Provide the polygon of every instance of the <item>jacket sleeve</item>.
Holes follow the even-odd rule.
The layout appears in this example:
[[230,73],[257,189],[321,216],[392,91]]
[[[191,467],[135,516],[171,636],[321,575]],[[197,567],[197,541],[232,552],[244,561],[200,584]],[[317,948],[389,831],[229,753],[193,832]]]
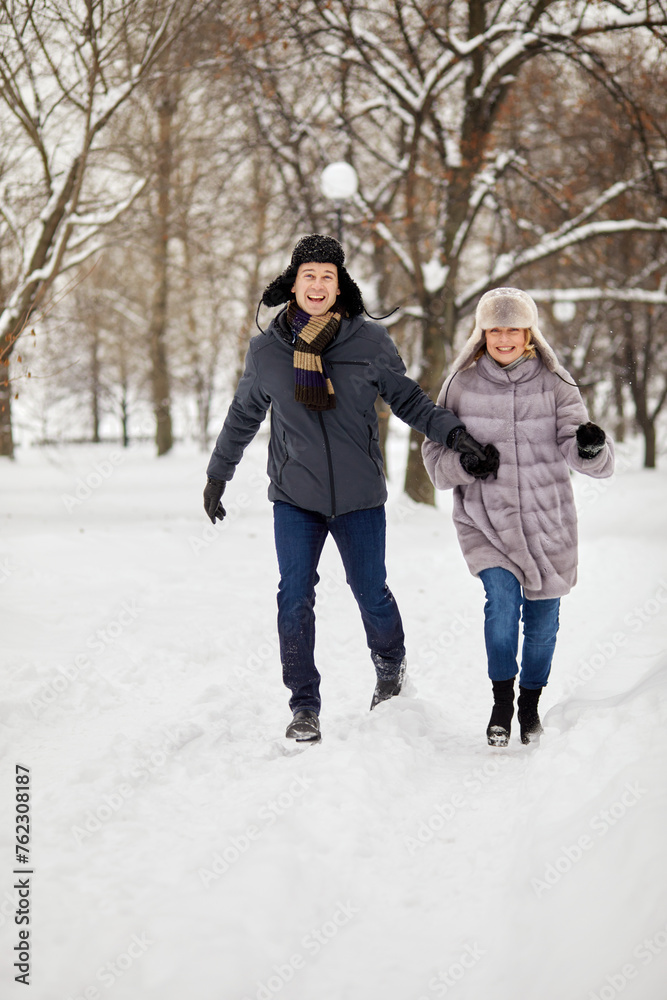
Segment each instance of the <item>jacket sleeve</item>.
[[222,481],[230,481],[246,447],[254,438],[262,422],[272,400],[262,391],[252,346],[247,352],[244,373],[240,380],[222,428],[217,440],[207,468],[207,476]]
[[[451,489],[456,486],[470,484],[475,482],[475,478],[465,471],[460,461],[460,454],[446,447],[436,441],[427,439],[422,443],[422,456],[426,470],[434,486],[440,490]],[[439,394],[437,406],[441,408],[448,391],[453,375],[444,384]],[[454,412],[456,407],[455,399],[453,400]]]
[[379,353],[375,360],[376,376],[379,393],[391,409],[394,414],[410,426],[433,440],[445,445],[448,436],[452,430],[464,425],[452,411],[436,405],[428,396],[416,381],[407,376],[405,366],[391,338],[385,333]]
[[558,447],[569,466],[576,471],[595,478],[606,478],[614,473],[614,447],[611,439],[607,434],[605,443],[600,452],[593,458],[583,458],[579,455],[576,437],[576,432],[579,425],[588,422],[590,418],[578,388],[567,383],[572,381],[571,376],[563,369],[563,375],[567,376],[568,382],[559,379],[556,388],[556,411]]

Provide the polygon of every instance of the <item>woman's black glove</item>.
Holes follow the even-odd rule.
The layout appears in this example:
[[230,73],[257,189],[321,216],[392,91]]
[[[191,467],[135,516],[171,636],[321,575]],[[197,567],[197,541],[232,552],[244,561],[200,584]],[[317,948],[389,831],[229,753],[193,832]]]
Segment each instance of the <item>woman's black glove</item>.
[[464,455],[469,454],[475,456],[480,461],[484,461],[486,458],[485,450],[466,430],[462,425],[453,429],[449,434],[446,441],[447,446],[451,449]]
[[576,434],[579,457],[589,459],[594,457],[603,449],[606,439],[605,432],[597,425],[591,422],[579,425]]
[[497,479],[497,474],[499,466],[499,453],[496,447],[492,444],[488,444],[483,448],[484,456],[483,460],[478,459],[476,455],[468,453],[461,454],[460,461],[462,466],[466,472],[478,479],[486,480],[490,474]]
[[214,525],[217,517],[221,522],[226,515],[224,507],[220,504],[220,499],[226,487],[226,482],[207,477],[207,483],[203,493],[204,499],[204,508],[208,516]]

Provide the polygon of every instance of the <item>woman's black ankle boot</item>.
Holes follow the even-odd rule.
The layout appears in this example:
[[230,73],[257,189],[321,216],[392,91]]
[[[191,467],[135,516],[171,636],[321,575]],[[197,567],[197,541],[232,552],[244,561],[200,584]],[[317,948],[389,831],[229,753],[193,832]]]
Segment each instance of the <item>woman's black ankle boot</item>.
[[502,681],[492,681],[494,700],[494,704],[487,731],[487,739],[490,746],[508,746],[511,729],[511,722],[514,711],[514,678]]
[[520,685],[517,705],[521,736],[521,743],[526,744],[538,741],[543,731],[538,712],[538,702],[543,688],[533,689],[526,689]]

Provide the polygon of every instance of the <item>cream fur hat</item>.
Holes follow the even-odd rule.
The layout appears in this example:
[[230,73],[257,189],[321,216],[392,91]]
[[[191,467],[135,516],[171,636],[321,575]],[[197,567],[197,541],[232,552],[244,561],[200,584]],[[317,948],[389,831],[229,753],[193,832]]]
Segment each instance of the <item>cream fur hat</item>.
[[467,368],[473,363],[475,356],[485,343],[485,330],[495,327],[516,327],[530,330],[532,342],[548,368],[553,371],[559,366],[556,356],[544,338],[539,328],[537,305],[530,295],[521,289],[509,287],[488,290],[480,299],[476,310],[474,331],[451,367],[454,372]]
[[538,326],[538,314],[536,304],[529,294],[517,288],[503,287],[490,290],[483,295],[479,301],[476,311],[475,327],[484,330],[497,327],[531,328]]

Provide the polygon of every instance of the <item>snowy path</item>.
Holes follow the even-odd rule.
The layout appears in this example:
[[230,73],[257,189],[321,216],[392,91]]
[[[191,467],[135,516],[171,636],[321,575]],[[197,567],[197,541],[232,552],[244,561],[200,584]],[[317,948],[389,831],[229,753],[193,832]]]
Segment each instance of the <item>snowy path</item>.
[[[323,677],[323,743],[303,750],[280,739],[289,716],[278,669],[274,621],[276,573],[270,506],[265,500],[264,437],[250,448],[225,499],[230,516],[214,532],[199,507],[206,457],[184,450],[159,461],[140,448],[124,454],[105,448],[21,452],[17,463],[2,466],[0,557],[3,689],[0,707],[3,821],[0,830],[0,983],[5,997],[26,996],[14,981],[13,780],[15,762],[30,766],[33,793],[32,1000],[183,1000],[381,1000],[483,1000],[663,1000],[667,992],[667,909],[665,849],[667,734],[667,475],[640,471],[628,457],[610,484],[577,479],[581,543],[580,583],[564,603],[553,679],[543,697],[546,733],[539,749],[522,747],[516,734],[508,750],[491,750],[484,741],[491,692],[484,670],[481,585],[467,574],[450,522],[447,496],[438,511],[414,506],[393,486],[389,506],[388,576],[407,628],[411,680],[404,695],[368,713],[373,677],[359,618],[331,543],[324,549],[318,603],[318,661]],[[405,438],[397,437],[389,467],[398,468]]]

